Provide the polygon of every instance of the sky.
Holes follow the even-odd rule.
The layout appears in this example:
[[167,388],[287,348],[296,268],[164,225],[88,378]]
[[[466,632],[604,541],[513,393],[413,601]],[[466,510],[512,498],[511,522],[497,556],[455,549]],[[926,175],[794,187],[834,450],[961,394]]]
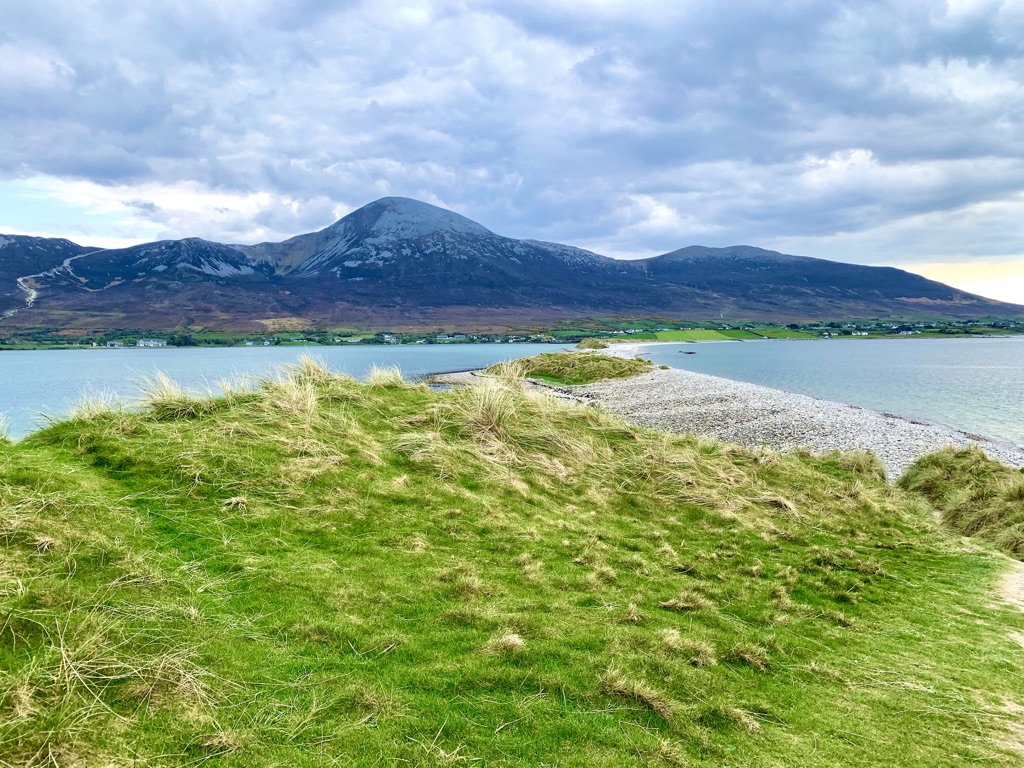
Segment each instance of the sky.
[[35,1],[6,4],[0,29],[0,232],[67,237],[88,245],[114,246],[189,235],[236,244],[272,241],[319,229],[382,195],[402,195],[450,208],[503,235],[568,243],[621,259],[652,256],[689,245],[749,245],[854,263],[897,266],[988,296],[1024,304],[1024,0],[730,0],[544,0],[436,2],[331,0]]

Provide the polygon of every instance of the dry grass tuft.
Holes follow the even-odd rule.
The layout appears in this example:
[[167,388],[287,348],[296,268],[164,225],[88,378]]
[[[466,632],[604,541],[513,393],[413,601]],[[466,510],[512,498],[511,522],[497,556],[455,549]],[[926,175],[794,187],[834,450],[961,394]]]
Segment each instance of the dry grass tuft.
[[624,619],[627,623],[639,625],[643,623],[647,618],[636,603],[630,602],[627,606]]
[[454,593],[468,600],[476,599],[487,594],[487,586],[479,576],[469,566],[459,566],[459,567],[442,571],[438,577],[441,582],[450,585]]
[[520,392],[523,391],[523,380],[526,375],[526,366],[521,359],[517,359],[496,364],[487,369],[487,374],[492,377],[503,386],[514,391]]
[[726,655],[726,659],[730,661],[745,664],[754,667],[763,672],[765,672],[769,669],[771,662],[770,656],[768,650],[760,645],[749,643],[736,643]]
[[602,692],[641,704],[667,722],[671,722],[674,714],[673,702],[664,694],[642,681],[634,680],[627,677],[613,666],[608,669],[602,680]]
[[289,363],[282,366],[282,372],[284,377],[298,383],[307,383],[322,386],[328,385],[337,379],[353,381],[350,377],[331,373],[326,363],[322,358],[302,355],[296,363]]
[[714,722],[714,721],[723,722],[740,728],[748,733],[757,733],[761,727],[759,722],[751,712],[737,707],[716,706],[708,709],[704,714],[703,720]]
[[479,432],[491,436],[500,437],[515,418],[519,399],[514,391],[496,380],[486,380],[482,385],[470,388],[463,399],[464,411],[463,415],[470,426]]
[[682,612],[711,609],[715,605],[713,601],[705,596],[693,590],[682,590],[677,596],[666,601],[660,602],[659,607],[668,610]]
[[221,504],[222,509],[237,511],[244,514],[248,509],[248,502],[246,496],[233,496],[223,501]]
[[687,768],[690,764],[682,751],[678,746],[667,740],[663,739],[659,741],[655,756],[672,768]]
[[758,503],[776,509],[782,510],[794,516],[799,516],[799,511],[797,505],[789,499],[776,494],[766,494],[754,499]]
[[218,756],[232,755],[242,750],[252,740],[250,735],[231,729],[227,729],[199,736],[193,742],[194,747],[208,753],[207,759]]
[[66,417],[71,420],[91,420],[100,416],[123,411],[125,406],[119,395],[108,390],[103,390],[83,395],[72,407]]
[[526,643],[523,637],[516,632],[505,631],[492,636],[486,643],[483,649],[485,653],[498,656],[510,656],[517,655],[523,652],[526,647]]
[[193,418],[216,409],[217,405],[212,393],[208,393],[204,396],[187,392],[183,387],[158,370],[153,376],[143,377],[140,383],[139,401],[143,407],[147,409],[148,414],[159,421],[170,421]]
[[516,563],[521,566],[523,579],[527,582],[535,584],[541,581],[543,574],[544,565],[543,561],[536,559],[528,553],[524,553],[516,558]]
[[366,380],[369,385],[374,388],[401,388],[410,385],[404,378],[400,368],[396,366],[381,367],[373,364],[368,372]]
[[678,630],[668,629],[661,632],[661,638],[664,644],[672,653],[683,657],[690,663],[698,667],[711,667],[719,664],[715,650],[711,645],[694,639],[684,638]]
[[47,535],[42,534],[38,534],[33,537],[33,542],[36,552],[41,553],[47,553],[59,547],[61,542],[57,539]]
[[870,479],[882,482],[886,482],[886,474],[884,466],[876,454],[872,450],[854,451],[842,452],[838,451],[828,454],[826,458],[835,460],[843,470],[849,471]]

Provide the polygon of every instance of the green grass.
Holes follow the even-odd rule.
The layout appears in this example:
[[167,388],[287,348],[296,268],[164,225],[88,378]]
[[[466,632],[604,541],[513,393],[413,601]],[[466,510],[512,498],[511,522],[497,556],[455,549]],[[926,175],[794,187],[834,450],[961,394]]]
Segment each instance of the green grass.
[[598,381],[628,378],[653,370],[652,363],[638,358],[622,358],[586,351],[569,353],[546,353],[505,363],[500,363],[490,367],[486,372],[505,378],[517,379],[527,377],[562,385],[586,384]]
[[966,536],[977,536],[1018,559],[1024,559],[1024,470],[1011,468],[989,458],[979,449],[974,447],[959,450],[949,447],[916,461],[900,480],[900,485],[923,495],[938,511],[946,525]]
[[750,340],[763,338],[762,334],[740,329],[728,330],[696,329],[692,330],[682,330],[660,331],[655,334],[659,341],[714,341],[737,340]]
[[656,335],[657,339],[661,341],[720,341],[730,339],[724,333],[716,330],[708,330],[697,329],[693,330],[659,331]]
[[752,340],[761,339],[764,337],[757,333],[746,330],[739,329],[735,330],[725,330],[719,331],[725,338],[740,340]]
[[282,378],[209,400],[156,380],[147,390],[147,411],[93,405],[75,417],[0,450],[0,765],[211,765],[775,766],[1015,764],[1005,743],[1024,695],[1020,648],[1007,633],[1024,631],[1024,617],[991,597],[1005,560],[962,544],[935,527],[928,504],[905,490],[885,486],[877,462],[866,455],[785,456],[636,429],[589,407],[567,406],[493,379],[481,387],[436,394],[381,370],[363,385],[306,362]]
[[813,334],[791,329],[779,328],[757,328],[756,333],[764,337],[772,339],[805,339],[818,338]]

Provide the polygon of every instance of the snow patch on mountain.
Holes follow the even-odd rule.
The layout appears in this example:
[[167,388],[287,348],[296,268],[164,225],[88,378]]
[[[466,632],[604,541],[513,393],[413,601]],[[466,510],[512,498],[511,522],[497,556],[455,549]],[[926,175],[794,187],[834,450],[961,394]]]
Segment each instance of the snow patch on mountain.
[[214,259],[215,260],[204,261],[196,265],[185,262],[179,262],[177,266],[181,268],[193,270],[217,277],[227,277],[239,275],[250,275],[255,274],[255,270],[251,267],[247,265],[233,265],[223,261]]
[[365,242],[382,243],[395,240],[415,239],[429,235],[444,233],[493,236],[492,232],[481,225],[459,214],[425,203],[407,198],[397,197],[386,197],[371,205],[382,210],[376,221],[370,228],[371,237],[367,238]]
[[567,263],[581,263],[579,262],[591,263],[608,262],[608,258],[587,250],[572,246],[562,244],[530,239],[520,241],[522,242],[542,248],[557,256]]
[[12,239],[0,236],[0,250],[7,245],[14,242]]

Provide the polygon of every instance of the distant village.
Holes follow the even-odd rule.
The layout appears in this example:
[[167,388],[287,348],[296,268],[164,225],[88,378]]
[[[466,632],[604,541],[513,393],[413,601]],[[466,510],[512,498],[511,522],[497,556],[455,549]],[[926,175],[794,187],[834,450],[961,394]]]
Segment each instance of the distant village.
[[575,328],[557,328],[506,333],[476,333],[445,331],[410,333],[388,332],[334,332],[322,329],[282,332],[266,335],[251,335],[199,331],[146,335],[124,331],[70,340],[45,336],[0,338],[0,349],[29,348],[99,348],[110,349],[212,346],[249,347],[324,345],[348,345],[530,343],[568,344],[587,338],[639,341],[682,341],[837,338],[848,337],[879,338],[911,336],[939,337],[952,336],[985,336],[1024,333],[1024,320],[1006,319],[899,322],[891,321],[842,321],[802,324],[679,322],[622,319],[586,322]]

